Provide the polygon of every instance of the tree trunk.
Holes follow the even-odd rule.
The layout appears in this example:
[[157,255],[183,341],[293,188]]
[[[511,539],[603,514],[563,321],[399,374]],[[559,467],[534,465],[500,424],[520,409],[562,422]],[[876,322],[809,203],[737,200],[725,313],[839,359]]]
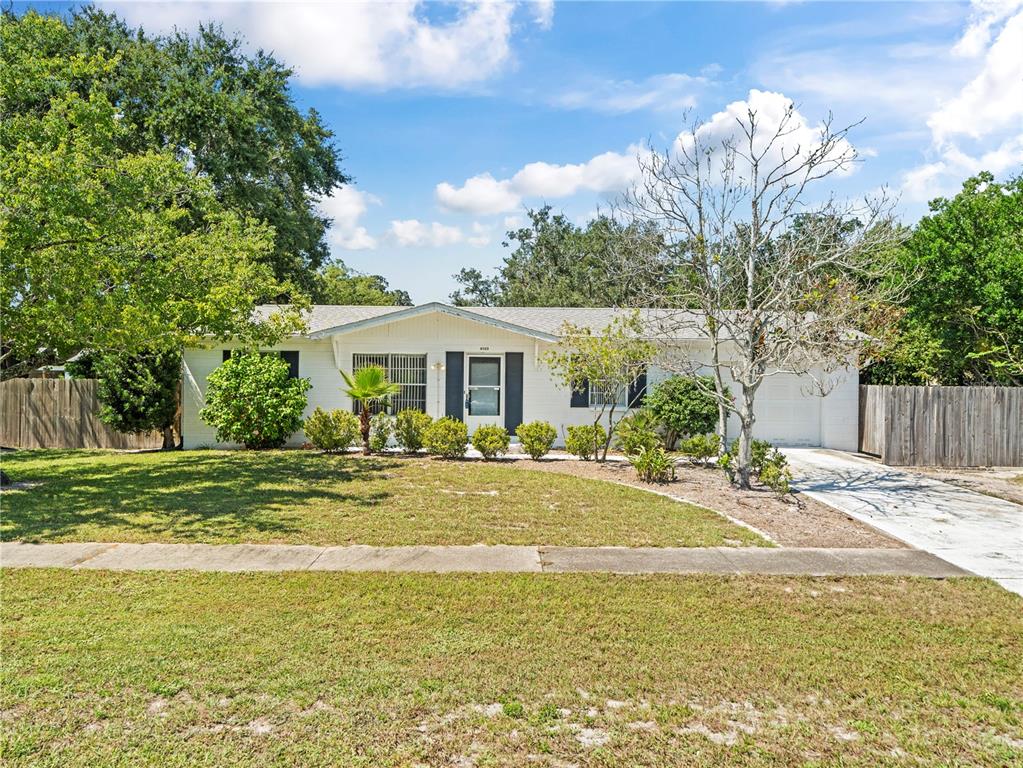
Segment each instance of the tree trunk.
[[360,416],[360,429],[363,442],[363,454],[367,456],[371,454],[370,443],[370,413],[368,405],[364,404]]
[[753,409],[755,393],[755,388],[742,386],[742,402],[739,413],[740,421],[740,429],[738,451],[736,459],[736,483],[739,488],[749,490],[751,486],[751,461],[752,435],[755,418]]
[[176,448],[173,427],[168,426],[163,429],[163,441],[162,450],[172,450]]

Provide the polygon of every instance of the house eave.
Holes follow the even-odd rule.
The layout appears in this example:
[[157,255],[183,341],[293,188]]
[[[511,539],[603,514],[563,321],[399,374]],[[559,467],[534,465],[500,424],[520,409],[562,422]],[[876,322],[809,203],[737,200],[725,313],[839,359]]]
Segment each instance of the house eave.
[[539,330],[499,320],[475,313],[465,309],[437,302],[420,305],[374,317],[343,324],[320,330],[306,335],[310,339],[322,339],[351,333],[429,314],[439,313],[497,328],[509,332],[547,342],[555,343],[559,341],[559,337]]

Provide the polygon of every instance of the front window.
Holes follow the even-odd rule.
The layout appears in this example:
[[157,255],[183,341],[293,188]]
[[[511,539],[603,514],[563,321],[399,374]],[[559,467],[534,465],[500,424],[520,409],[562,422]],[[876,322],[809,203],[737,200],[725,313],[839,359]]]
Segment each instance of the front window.
[[[385,371],[388,381],[400,385],[401,389],[399,393],[391,397],[389,411],[395,413],[405,410],[415,410],[426,412],[427,355],[388,353],[361,354],[353,354],[353,371],[372,365],[381,366]],[[362,408],[356,401],[352,407],[357,413]],[[374,412],[384,409],[380,407],[374,407]]]
[[620,387],[613,385],[602,385],[598,382],[590,381],[589,390],[590,405],[597,407],[608,405],[626,406],[628,401],[628,387]]

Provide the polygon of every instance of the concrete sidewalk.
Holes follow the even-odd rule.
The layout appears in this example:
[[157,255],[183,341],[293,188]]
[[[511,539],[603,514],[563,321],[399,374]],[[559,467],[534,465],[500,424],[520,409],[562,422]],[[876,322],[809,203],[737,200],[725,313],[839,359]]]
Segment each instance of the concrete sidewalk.
[[294,545],[251,545],[62,543],[44,544],[5,542],[0,543],[0,566],[127,570],[188,570],[214,572],[368,571],[452,573],[535,573],[600,572],[621,573],[806,575],[815,576],[891,575],[941,578],[968,575],[965,571],[923,551],[903,549],[692,548],[560,547],[513,546],[424,546],[378,547],[360,545],[333,547]]
[[945,483],[933,478],[845,453],[820,449],[785,449],[795,476],[793,487],[917,548],[979,575],[992,578],[1011,591],[1023,596],[1023,506]]

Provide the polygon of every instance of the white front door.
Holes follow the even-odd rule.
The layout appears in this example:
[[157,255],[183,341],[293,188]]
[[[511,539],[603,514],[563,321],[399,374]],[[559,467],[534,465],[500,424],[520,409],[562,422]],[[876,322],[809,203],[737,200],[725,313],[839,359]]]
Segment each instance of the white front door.
[[503,357],[496,355],[467,355],[465,382],[464,416],[470,436],[481,424],[503,424]]

